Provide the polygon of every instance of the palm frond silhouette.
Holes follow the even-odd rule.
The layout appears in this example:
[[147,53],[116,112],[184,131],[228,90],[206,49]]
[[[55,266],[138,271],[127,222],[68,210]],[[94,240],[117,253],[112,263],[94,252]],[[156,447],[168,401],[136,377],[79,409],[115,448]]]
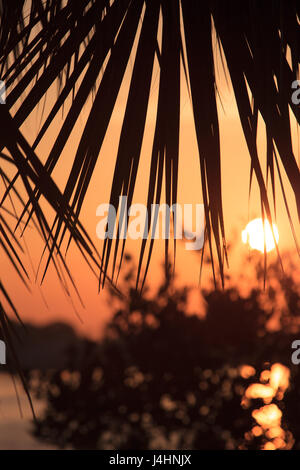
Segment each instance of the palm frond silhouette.
[[[129,60],[134,57],[111,189],[110,203],[117,207],[119,196],[127,196],[129,205],[132,200],[137,178],[155,63],[159,69],[159,86],[148,188],[147,206],[160,201],[164,189],[166,204],[175,204],[177,199],[182,69],[190,93],[201,168],[201,184],[206,220],[206,233],[213,267],[215,250],[222,280],[226,247],[222,200],[219,124],[212,30],[216,33],[217,42],[223,53],[232,83],[240,119],[251,159],[251,176],[255,174],[260,190],[263,214],[271,219],[271,210],[264,176],[258,156],[256,140],[259,113],[266,124],[267,146],[267,172],[271,180],[275,199],[274,178],[281,162],[295,196],[298,213],[300,217],[300,177],[291,137],[290,110],[299,124],[299,107],[291,99],[291,85],[297,78],[299,62],[299,2],[278,0],[217,1],[175,0],[46,0],[1,2],[0,49],[1,79],[5,82],[7,93],[6,106],[0,106],[0,148],[16,167],[16,175],[7,188],[5,198],[15,188],[17,179],[21,178],[28,197],[19,220],[27,225],[34,214],[48,250],[50,263],[55,251],[59,257],[62,242],[67,233],[77,243],[84,254],[92,257],[102,275],[101,284],[106,280],[109,261],[113,255],[112,279],[114,279],[117,253],[124,253],[125,241],[105,239],[101,260],[97,262],[93,244],[79,221],[80,213],[109,125]],[[60,192],[53,179],[53,172],[62,158],[63,151],[92,93],[94,98],[83,128],[78,146],[74,152],[71,170],[65,177],[64,190]],[[58,82],[57,96],[33,143],[29,143],[23,135],[22,126],[43,101],[53,82]],[[43,165],[36,148],[48,135],[50,126],[71,97],[71,102],[60,123],[60,127]],[[50,203],[56,214],[55,223],[49,224],[40,204],[41,196]],[[138,281],[146,252],[146,240],[142,241],[138,271]],[[146,266],[147,273],[153,246],[151,239]],[[1,229],[8,235],[2,219]]]

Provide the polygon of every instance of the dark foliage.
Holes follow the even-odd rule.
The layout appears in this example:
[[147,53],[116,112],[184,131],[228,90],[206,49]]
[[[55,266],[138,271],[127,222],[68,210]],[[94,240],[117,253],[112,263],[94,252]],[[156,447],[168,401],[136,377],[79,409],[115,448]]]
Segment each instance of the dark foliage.
[[[35,435],[63,447],[70,445],[76,448],[145,449],[150,447],[201,449],[258,448],[268,441],[265,429],[259,437],[250,432],[255,423],[250,411],[264,405],[263,399],[247,400],[245,392],[250,383],[261,383],[260,373],[278,362],[290,368],[292,375],[291,386],[284,396],[278,392],[272,400],[283,412],[281,427],[286,435],[285,448],[295,441],[295,448],[300,446],[298,385],[300,378],[297,367],[291,364],[291,343],[299,329],[300,301],[297,287],[291,277],[283,288],[287,303],[287,314],[281,318],[281,331],[270,333],[266,326],[271,316],[261,306],[260,293],[255,289],[244,299],[234,287],[224,291],[204,291],[207,308],[206,318],[186,313],[188,288],[176,289],[170,279],[154,294],[138,295],[134,288],[129,289],[128,301],[116,304],[114,317],[108,326],[104,340],[98,345],[87,341],[79,364],[71,357],[68,369],[30,375],[32,388],[37,395],[47,399],[46,411],[35,426]],[[249,365],[255,368],[251,377],[242,376],[241,365]],[[127,275],[126,285],[130,285],[133,270]],[[267,295],[272,301],[272,289]],[[276,273],[280,268],[272,266]]]
[[[211,258],[216,251],[222,281],[224,255],[226,251],[222,201],[219,126],[214,49],[222,51],[223,59],[232,83],[241,122],[251,159],[251,173],[256,175],[260,191],[263,215],[271,219],[266,183],[261,166],[256,141],[259,112],[266,126],[267,154],[267,169],[275,198],[274,176],[281,162],[295,196],[296,204],[300,215],[300,175],[292,144],[290,126],[290,109],[299,123],[299,109],[291,99],[293,82],[297,79],[299,59],[299,3],[295,0],[248,0],[208,1],[188,0],[75,0],[23,1],[0,1],[0,66],[7,89],[7,104],[0,107],[0,149],[6,149],[18,170],[12,186],[20,176],[28,194],[29,219],[35,212],[50,242],[50,257],[59,248],[67,232],[91,255],[92,246],[78,221],[87,190],[95,169],[130,57],[133,63],[111,190],[110,202],[117,208],[119,195],[127,196],[130,206],[136,184],[148,106],[151,97],[153,71],[158,68],[159,83],[155,132],[152,146],[147,205],[161,199],[164,179],[166,202],[171,205],[177,202],[179,136],[181,109],[181,76],[185,77],[191,100],[201,168],[199,177],[205,209],[207,234]],[[63,194],[59,193],[52,179],[53,171],[64,156],[64,149],[86,103],[90,105],[78,147],[74,152],[71,171],[66,176]],[[32,145],[24,138],[21,127],[44,100],[48,91],[55,81],[58,85],[57,96],[42,122],[41,128]],[[59,130],[45,158],[38,158],[38,145],[51,131],[51,124],[56,121],[60,110],[66,111],[59,123]],[[103,284],[112,252],[123,254],[125,241],[117,241],[113,250],[112,239],[104,243],[101,267],[104,271]],[[56,211],[55,223],[49,225],[39,204],[42,195]],[[141,249],[138,279],[145,254],[145,241]],[[148,254],[148,263],[152,252],[152,242]],[[212,31],[217,34],[214,44]],[[93,103],[88,99],[94,94]]]
[[[226,257],[225,225],[223,218],[219,126],[214,48],[221,50],[232,83],[241,123],[251,159],[251,178],[255,174],[261,195],[262,216],[271,219],[272,213],[267,194],[267,179],[271,181],[275,206],[275,176],[278,172],[288,215],[294,236],[295,232],[280,170],[281,164],[295,198],[296,206],[300,215],[300,174],[291,139],[290,111],[299,124],[299,109],[291,99],[293,82],[297,79],[299,63],[299,2],[295,0],[229,0],[225,2],[220,0],[46,0],[0,0],[0,77],[5,83],[7,94],[6,105],[0,105],[0,170],[5,186],[0,202],[0,247],[9,257],[19,276],[25,281],[28,276],[23,265],[22,249],[7,220],[8,212],[12,207],[6,203],[20,185],[23,202],[21,211],[13,215],[24,231],[32,219],[46,246],[41,256],[46,258],[42,281],[51,261],[59,278],[68,280],[62,283],[68,295],[77,291],[62,251],[64,240],[67,246],[73,240],[89,264],[99,274],[102,287],[108,276],[107,269],[112,258],[112,276],[114,280],[117,255],[123,256],[126,241],[105,240],[101,258],[79,219],[87,191],[97,163],[129,61],[133,59],[125,111],[122,123],[110,198],[110,202],[116,206],[120,195],[128,196],[128,204],[132,200],[137,180],[147,113],[153,84],[153,72],[157,66],[159,79],[155,131],[152,145],[147,202],[148,208],[164,194],[169,205],[177,202],[179,141],[182,101],[180,90],[183,75],[190,94],[196,134],[200,167],[199,186],[205,207],[206,233],[213,269],[215,256],[223,283],[223,262]],[[85,106],[88,111],[81,134],[78,147],[74,150],[71,171],[67,172],[62,191],[57,187],[52,174],[64,157],[64,150]],[[53,85],[57,84],[57,94],[47,113],[40,112],[41,127],[32,143],[24,133],[24,127],[39,108],[45,110],[45,97]],[[1,281],[0,328],[10,347],[11,341],[6,312],[8,303],[18,317],[8,292]],[[256,139],[259,114],[266,125],[267,157],[267,178],[262,170]],[[147,252],[145,239],[142,244],[137,273],[138,283],[145,258],[147,273],[153,246],[151,239]],[[51,136],[52,124],[58,122],[59,128],[46,155],[40,155],[39,144]],[[7,164],[12,167],[12,178],[6,175]],[[168,262],[168,241],[166,241],[166,266]],[[216,45],[213,41],[212,30],[216,32]],[[59,111],[64,111],[62,120],[58,119]],[[53,209],[51,218],[48,213],[48,205]]]

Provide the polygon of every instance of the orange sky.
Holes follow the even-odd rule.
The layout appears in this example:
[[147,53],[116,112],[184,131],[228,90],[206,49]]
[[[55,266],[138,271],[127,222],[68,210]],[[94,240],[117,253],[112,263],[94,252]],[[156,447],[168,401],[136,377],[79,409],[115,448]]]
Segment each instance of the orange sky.
[[[32,294],[27,293],[13,271],[5,256],[0,252],[3,280],[23,319],[43,323],[53,320],[69,321],[84,334],[96,336],[109,315],[105,299],[105,292],[97,295],[98,283],[74,248],[70,250],[68,258],[71,269],[85,304],[85,310],[75,301],[83,323],[79,322],[70,303],[64,296],[52,268],[49,271],[43,286],[43,292],[48,304],[48,309],[43,302],[38,284],[32,283]],[[247,250],[241,242],[241,231],[247,223],[249,210],[250,220],[260,216],[260,204],[256,181],[254,184],[249,208],[248,201],[250,159],[239,121],[232,91],[225,83],[224,75],[221,71],[218,80],[225,114],[219,105],[221,141],[223,201],[227,238],[235,242],[230,260],[230,268],[232,272],[239,270],[241,257]],[[96,209],[99,204],[109,201],[110,185],[112,178],[120,128],[126,99],[126,95],[132,63],[130,63],[124,81],[117,104],[83,208],[81,219],[97,247],[101,248],[101,243],[96,236]],[[179,203],[202,203],[198,156],[195,138],[191,105],[184,85],[182,95],[179,176]],[[157,70],[154,70],[152,91],[144,142],[139,176],[135,194],[134,202],[144,203],[146,199],[152,140],[155,121],[155,106],[158,87]],[[185,251],[183,244],[179,243],[176,263],[179,280],[197,287],[199,276],[199,256],[194,252]],[[63,157],[54,174],[55,180],[62,189],[71,164],[87,110],[85,110],[64,152]],[[292,249],[294,245],[277,178],[277,223],[280,235],[279,246],[281,250]],[[148,278],[149,283],[155,284],[159,278],[160,267],[163,257],[163,242],[157,241]],[[37,152],[43,162],[47,157],[49,148],[61,121],[61,113],[45,139],[39,146]],[[31,230],[27,232],[26,240],[36,267],[43,247]],[[39,119],[34,115],[27,120],[22,129],[29,140],[33,141],[39,126]],[[260,122],[258,137],[258,146],[261,156],[262,166],[265,170],[265,146],[264,125]],[[299,226],[293,194],[289,189],[287,194],[296,230],[299,236]],[[128,251],[137,256],[138,252],[139,242],[128,240]],[[294,152],[299,155],[297,140],[296,124],[293,120]],[[46,114],[55,95],[55,88],[50,90],[46,105]],[[25,262],[30,271],[30,264],[27,258]]]

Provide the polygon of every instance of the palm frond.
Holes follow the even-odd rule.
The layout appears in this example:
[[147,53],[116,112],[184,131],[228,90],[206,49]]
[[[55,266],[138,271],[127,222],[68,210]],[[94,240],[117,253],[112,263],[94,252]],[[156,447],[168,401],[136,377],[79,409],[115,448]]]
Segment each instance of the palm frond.
[[[147,203],[148,207],[161,200],[164,180],[166,202],[171,205],[177,202],[180,113],[181,102],[180,81],[182,68],[190,92],[201,171],[200,179],[206,219],[206,233],[213,265],[215,251],[223,283],[223,261],[226,256],[225,228],[222,204],[219,122],[212,34],[214,28],[219,45],[224,54],[251,160],[251,167],[259,186],[263,211],[270,220],[272,213],[267,191],[267,181],[261,168],[256,141],[258,113],[263,117],[267,133],[267,175],[270,175],[275,204],[275,178],[277,153],[294,194],[299,217],[300,213],[300,175],[291,140],[290,109],[299,125],[299,107],[291,101],[291,83],[298,78],[299,58],[299,2],[279,0],[218,1],[174,0],[85,0],[47,1],[33,0],[29,2],[1,2],[0,49],[0,64],[7,89],[7,105],[1,113],[1,126],[14,126],[13,137],[8,143],[6,132],[0,136],[0,149],[8,148],[28,194],[29,221],[33,214],[37,214],[40,228],[49,244],[49,261],[55,250],[59,250],[67,232],[91,256],[91,243],[78,220],[84,199],[96,165],[129,61],[133,56],[133,64],[125,112],[121,131],[111,192],[110,203],[117,207],[118,196],[126,195],[130,204],[136,186],[154,67],[157,61],[159,69],[159,90],[156,111],[156,127],[153,141]],[[66,175],[64,191],[61,196],[51,177],[75,126],[93,91],[95,96],[83,129],[70,173]],[[32,147],[22,136],[20,128],[43,101],[48,90],[56,80],[58,86],[57,99],[46,117]],[[124,254],[125,241],[116,239],[113,251],[113,240],[105,240],[99,271],[103,270],[102,286],[106,277],[110,259],[113,253],[112,274],[114,278],[118,253]],[[58,133],[43,166],[37,155],[37,146],[46,138],[58,112],[67,108]],[[52,204],[57,216],[53,225],[48,226],[38,201],[42,194]],[[139,281],[147,244],[143,240],[137,277]],[[151,239],[146,264],[147,271],[153,247]],[[166,264],[169,249],[166,240]],[[28,186],[27,178],[34,184]]]

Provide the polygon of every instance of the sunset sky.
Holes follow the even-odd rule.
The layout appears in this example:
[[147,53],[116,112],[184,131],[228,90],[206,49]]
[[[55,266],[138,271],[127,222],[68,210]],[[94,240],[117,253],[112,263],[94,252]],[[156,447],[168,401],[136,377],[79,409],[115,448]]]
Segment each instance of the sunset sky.
[[[219,99],[219,111],[221,139],[223,205],[227,240],[233,244],[230,254],[230,273],[240,272],[241,260],[248,251],[247,247],[242,244],[241,233],[249,221],[261,216],[258,186],[254,176],[250,202],[248,198],[249,189],[250,159],[239,119],[229,77],[227,85],[220,61],[216,52],[217,79],[222,105]],[[22,284],[16,277],[10,263],[1,250],[1,264],[4,268],[6,287],[13,298],[23,320],[44,323],[54,320],[58,320],[70,322],[83,333],[96,337],[109,314],[105,301],[105,292],[98,293],[98,282],[76,249],[70,248],[67,258],[70,268],[86,308],[81,307],[76,297],[72,297],[82,320],[82,325],[78,319],[70,302],[65,297],[52,267],[48,272],[42,288],[37,283],[31,282],[31,293],[27,293]],[[81,220],[101,254],[102,243],[96,236],[96,225],[99,220],[96,216],[96,209],[99,204],[109,201],[110,188],[126,99],[132,62],[130,62],[104,144],[82,209]],[[178,203],[202,203],[202,198],[199,174],[199,164],[191,104],[182,74],[182,95]],[[135,194],[134,202],[145,203],[147,192],[151,150],[155,120],[155,115],[158,86],[157,64],[153,74],[151,99],[143,147],[142,158]],[[183,243],[178,243],[176,266],[178,281],[197,287],[199,280],[200,255],[196,252],[186,252]],[[279,250],[295,250],[295,246],[284,206],[278,178],[276,175],[276,184],[277,224],[279,232]],[[62,190],[65,176],[69,171],[87,112],[86,109],[82,114],[81,122],[74,129],[72,137],[64,151],[64,155],[54,173],[55,180]],[[157,283],[161,275],[161,265],[163,258],[164,243],[160,239],[156,242],[148,278],[149,285]],[[28,229],[25,237],[35,268],[37,267],[43,246],[33,229]],[[37,152],[42,161],[46,159],[50,145],[62,121],[60,113],[47,136],[38,147]],[[34,140],[39,128],[42,110],[40,106],[39,111],[30,117],[23,127],[23,131],[30,142]],[[263,171],[265,172],[265,156],[266,150],[264,125],[260,119],[258,138],[258,145]],[[296,231],[299,235],[295,201],[283,170],[282,172],[292,217],[295,222]],[[137,258],[139,252],[140,242],[128,240],[126,249]],[[299,155],[298,137],[295,122],[292,117],[292,128],[295,155]],[[47,111],[55,98],[56,84],[49,91],[44,112],[47,116]],[[212,273],[207,266],[204,279]],[[31,273],[30,262],[27,256],[27,265]],[[276,255],[274,251],[269,254],[270,259]],[[43,301],[41,291],[49,307]]]

